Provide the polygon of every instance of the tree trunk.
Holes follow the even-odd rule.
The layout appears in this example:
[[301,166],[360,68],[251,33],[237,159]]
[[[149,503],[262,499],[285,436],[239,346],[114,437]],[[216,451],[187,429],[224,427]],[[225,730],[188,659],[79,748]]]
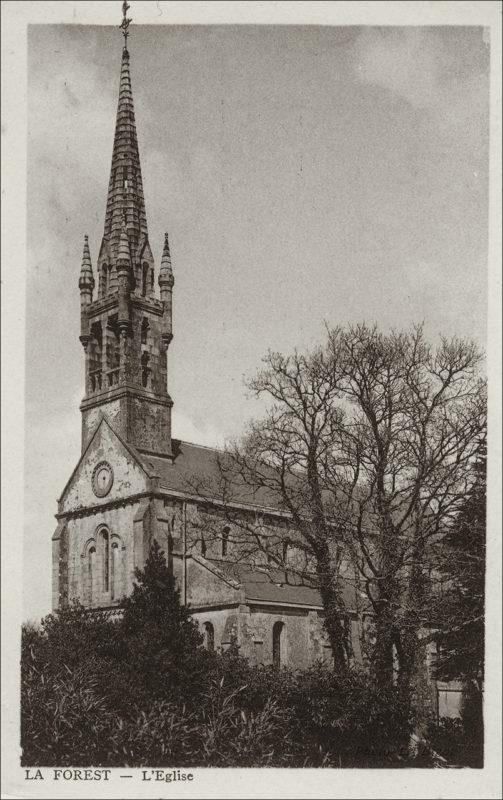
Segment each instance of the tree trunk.
[[347,656],[348,652],[347,631],[345,623],[345,606],[337,584],[337,577],[334,573],[326,541],[322,541],[316,548],[315,556],[320,593],[325,613],[324,625],[329,639],[334,659],[334,670],[340,672],[347,672],[348,664]]
[[373,667],[377,684],[384,691],[390,691],[394,685],[393,645],[395,644],[395,631],[397,611],[400,604],[400,591],[398,579],[396,562],[397,558],[395,538],[390,534],[391,526],[385,520],[380,537],[380,551],[379,567],[380,579],[378,583],[378,598],[374,605],[375,614],[376,638],[373,655]]
[[[410,715],[412,708],[413,696],[421,681],[421,677],[417,674],[418,666],[418,660],[417,639],[414,631],[403,631],[401,632],[397,630],[395,641],[397,650],[398,666],[397,686],[401,707],[407,715]],[[420,708],[416,721],[421,725],[426,715],[423,713],[424,709]]]
[[385,692],[390,691],[394,685],[393,678],[393,654],[394,632],[394,614],[391,609],[390,599],[384,598],[377,605],[377,609],[375,620],[375,633],[376,639],[372,656],[372,667],[377,685]]
[[397,632],[396,642],[399,667],[398,680],[398,688],[401,702],[407,713],[412,713],[414,694],[416,698],[414,713],[416,726],[419,730],[426,725],[429,714],[429,705],[422,689],[425,682],[425,653],[418,640],[418,634],[420,626],[420,615],[418,611],[424,608],[426,590],[425,577],[423,572],[424,552],[424,542],[419,523],[416,530],[411,570],[409,576],[406,608],[407,612],[404,616],[402,621],[401,630]]

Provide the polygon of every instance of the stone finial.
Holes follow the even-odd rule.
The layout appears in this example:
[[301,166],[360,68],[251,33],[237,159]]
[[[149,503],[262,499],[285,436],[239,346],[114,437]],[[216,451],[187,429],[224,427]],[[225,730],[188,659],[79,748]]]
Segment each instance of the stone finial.
[[173,285],[174,281],[172,268],[170,251],[168,234],[166,231],[164,244],[158,281],[160,286],[167,284]]
[[93,274],[92,265],[87,235],[84,236],[84,246],[79,281],[79,289],[82,291],[92,291],[94,287],[95,283]]
[[162,263],[168,263],[171,267],[171,260],[169,244],[169,237],[167,232],[165,232],[165,238],[162,257]]

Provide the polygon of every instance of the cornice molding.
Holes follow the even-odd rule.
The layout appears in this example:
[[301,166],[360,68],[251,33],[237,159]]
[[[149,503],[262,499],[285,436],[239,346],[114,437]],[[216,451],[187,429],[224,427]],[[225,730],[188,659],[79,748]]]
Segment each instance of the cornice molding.
[[154,493],[148,490],[143,492],[134,494],[126,498],[119,498],[103,503],[79,507],[69,511],[55,513],[56,520],[67,520],[84,517],[121,507],[125,507],[139,501],[144,498],[149,497],[154,498]]
[[140,388],[130,384],[126,384],[100,392],[84,398],[79,407],[81,411],[87,410],[94,407],[99,406],[117,399],[128,396],[133,396],[146,401],[169,408],[173,407],[173,401],[169,395],[160,396],[157,394]]

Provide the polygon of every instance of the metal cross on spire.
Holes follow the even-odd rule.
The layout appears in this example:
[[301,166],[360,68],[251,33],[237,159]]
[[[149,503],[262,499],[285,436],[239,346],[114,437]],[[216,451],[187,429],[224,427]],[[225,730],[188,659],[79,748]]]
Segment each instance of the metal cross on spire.
[[122,3],[123,18],[120,26],[119,26],[122,30],[124,38],[124,49],[127,49],[127,38],[129,34],[129,26],[133,19],[126,16],[130,6],[126,0]]

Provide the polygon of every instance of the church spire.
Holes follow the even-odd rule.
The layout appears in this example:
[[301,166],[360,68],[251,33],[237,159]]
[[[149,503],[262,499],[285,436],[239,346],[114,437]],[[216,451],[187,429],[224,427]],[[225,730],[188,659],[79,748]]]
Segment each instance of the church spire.
[[81,304],[81,340],[85,353],[85,396],[82,402],[82,447],[86,447],[94,432],[99,413],[113,420],[113,428],[140,451],[171,458],[171,408],[173,404],[167,390],[167,351],[172,338],[172,298],[174,281],[168,242],[166,237],[159,279],[160,299],[156,297],[154,260],[149,243],[129,67],[128,40],[130,19],[126,15],[130,5],[124,1],[121,29],[124,36],[118,106],[103,239],[96,263],[97,297],[93,300],[94,282],[88,244],[86,237],[79,283]]
[[133,262],[134,273],[138,272],[140,255],[148,239],[147,224],[134,110],[131,83],[129,53],[127,47],[128,28],[131,21],[126,15],[129,5],[124,1],[121,28],[124,36],[120,80],[118,105],[104,229],[104,243],[112,263],[117,260],[123,222],[125,217],[128,238]]

